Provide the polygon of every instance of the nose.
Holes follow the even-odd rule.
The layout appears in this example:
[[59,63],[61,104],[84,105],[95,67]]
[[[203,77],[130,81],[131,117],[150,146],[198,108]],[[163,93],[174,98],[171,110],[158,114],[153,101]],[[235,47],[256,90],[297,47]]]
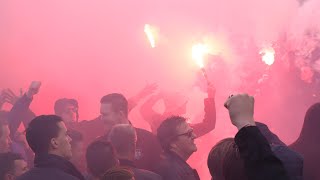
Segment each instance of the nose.
[[197,136],[193,131],[192,135],[192,139],[196,139],[197,137]]

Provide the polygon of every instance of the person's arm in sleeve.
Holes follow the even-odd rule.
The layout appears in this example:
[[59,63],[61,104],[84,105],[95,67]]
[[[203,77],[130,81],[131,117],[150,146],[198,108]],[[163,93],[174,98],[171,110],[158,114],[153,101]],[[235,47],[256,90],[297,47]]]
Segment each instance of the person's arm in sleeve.
[[241,128],[235,137],[235,141],[239,149],[240,155],[242,159],[244,159],[245,166],[247,175],[250,180],[285,180],[289,179],[286,171],[282,163],[275,155],[272,151],[270,146],[267,140],[256,126],[250,126]]
[[128,110],[129,112],[136,107],[141,100],[145,98],[151,94],[153,94],[156,89],[157,89],[157,85],[155,84],[147,84],[138,94],[130,98],[128,98]]
[[207,93],[208,91],[208,98],[204,99],[204,109],[205,115],[202,121],[202,122],[195,124],[191,124],[191,126],[194,130],[194,133],[198,136],[196,137],[200,137],[210,132],[215,128],[216,122],[216,117],[215,98],[214,100],[215,94],[215,90],[213,86],[209,84],[208,88]]
[[13,104],[13,106],[9,113],[8,121],[10,130],[10,135],[12,139],[13,139],[16,132],[19,127],[21,122],[23,121],[33,99],[33,96],[38,93],[39,89],[41,85],[41,82],[33,81],[35,82],[32,82],[27,92]]
[[254,97],[250,96],[246,94],[240,94],[233,96],[232,94],[225,103],[225,107],[228,109],[230,118],[233,125],[237,127],[239,131],[238,132],[235,138],[235,141],[239,149],[240,156],[244,160],[245,170],[249,180],[287,180],[289,179],[284,167],[281,161],[274,155],[268,142],[256,126],[253,116],[254,110]]

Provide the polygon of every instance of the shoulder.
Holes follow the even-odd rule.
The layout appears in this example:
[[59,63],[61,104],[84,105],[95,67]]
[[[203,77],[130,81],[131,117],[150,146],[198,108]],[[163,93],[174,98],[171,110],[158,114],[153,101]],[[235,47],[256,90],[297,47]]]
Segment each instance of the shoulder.
[[156,180],[160,180],[162,179],[161,176],[153,172],[147,170],[141,169],[136,169],[138,168],[134,169],[134,173],[137,179],[143,179]]
[[58,180],[56,179],[63,180],[78,180],[77,178],[64,172],[57,169],[51,168],[33,168],[18,178],[16,179],[19,180],[44,180],[42,179],[51,180]]

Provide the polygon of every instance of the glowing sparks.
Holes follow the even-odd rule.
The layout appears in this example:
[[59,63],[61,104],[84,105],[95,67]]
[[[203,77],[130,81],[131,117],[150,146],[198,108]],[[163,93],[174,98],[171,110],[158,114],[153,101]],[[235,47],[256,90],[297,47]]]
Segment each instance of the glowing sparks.
[[203,60],[204,56],[208,54],[209,53],[209,49],[207,45],[203,44],[195,44],[194,46],[193,44],[192,51],[192,57],[200,67],[201,68],[205,67],[204,66],[204,64]]
[[153,28],[148,24],[145,24],[144,28],[144,32],[145,32],[148,39],[152,48],[155,48],[156,44],[155,41],[155,37]]
[[275,50],[271,47],[267,47],[262,49],[261,49],[259,53],[262,57],[262,61],[266,63],[265,64],[269,65],[270,66],[274,63],[275,59]]

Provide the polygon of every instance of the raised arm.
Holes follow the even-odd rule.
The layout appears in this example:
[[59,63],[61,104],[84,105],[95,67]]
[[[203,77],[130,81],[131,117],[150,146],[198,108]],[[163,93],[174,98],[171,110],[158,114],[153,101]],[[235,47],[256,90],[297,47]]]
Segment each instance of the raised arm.
[[195,124],[191,124],[192,128],[194,129],[194,133],[199,137],[200,137],[210,132],[215,128],[216,121],[216,117],[215,98],[214,100],[215,94],[215,89],[210,83],[207,90],[208,98],[204,99],[204,110],[205,114],[203,119],[202,122]]

